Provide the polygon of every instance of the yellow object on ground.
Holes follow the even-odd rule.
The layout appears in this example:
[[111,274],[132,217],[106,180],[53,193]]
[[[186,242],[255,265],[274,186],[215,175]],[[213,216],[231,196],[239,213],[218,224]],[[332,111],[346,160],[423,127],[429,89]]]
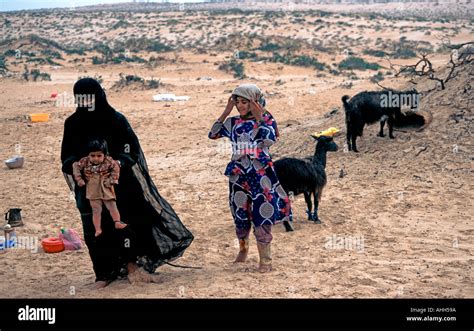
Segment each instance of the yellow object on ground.
[[38,113],[34,114],[31,114],[29,115],[32,122],[47,122],[49,119],[49,114],[45,113]]
[[338,133],[340,132],[340,130],[334,127],[332,127],[320,132],[313,133],[312,136],[316,137],[325,136],[333,137],[334,136]]

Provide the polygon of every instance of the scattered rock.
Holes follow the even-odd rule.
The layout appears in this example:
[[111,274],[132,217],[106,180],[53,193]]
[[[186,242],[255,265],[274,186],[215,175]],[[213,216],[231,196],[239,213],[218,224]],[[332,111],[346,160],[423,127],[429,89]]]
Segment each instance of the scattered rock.
[[344,170],[342,167],[340,170],[339,178],[343,178],[345,174]]
[[339,110],[338,108],[335,108],[325,114],[324,115],[325,118],[329,118],[335,115]]

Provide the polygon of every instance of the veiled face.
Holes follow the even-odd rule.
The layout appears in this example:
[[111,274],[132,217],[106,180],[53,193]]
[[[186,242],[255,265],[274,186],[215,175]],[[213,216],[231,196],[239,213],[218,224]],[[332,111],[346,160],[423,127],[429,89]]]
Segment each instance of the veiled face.
[[250,110],[250,102],[246,99],[242,97],[238,96],[237,96],[235,100],[235,103],[238,111],[241,116],[244,116],[248,114]]
[[102,110],[100,106],[106,104],[105,94],[100,84],[95,80],[91,78],[83,78],[76,82],[73,89],[74,93],[75,100],[78,108],[87,110],[92,111],[96,110],[100,111]]

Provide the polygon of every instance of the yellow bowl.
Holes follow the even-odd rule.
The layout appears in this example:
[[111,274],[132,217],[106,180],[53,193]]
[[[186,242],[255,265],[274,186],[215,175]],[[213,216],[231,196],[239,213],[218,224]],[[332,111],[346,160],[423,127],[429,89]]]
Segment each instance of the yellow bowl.
[[313,133],[312,136],[316,137],[325,136],[333,137],[338,134],[340,130],[334,127],[332,127],[324,131],[318,132]]
[[32,122],[47,122],[49,119],[49,114],[45,113],[38,113],[34,114],[31,114],[29,115]]

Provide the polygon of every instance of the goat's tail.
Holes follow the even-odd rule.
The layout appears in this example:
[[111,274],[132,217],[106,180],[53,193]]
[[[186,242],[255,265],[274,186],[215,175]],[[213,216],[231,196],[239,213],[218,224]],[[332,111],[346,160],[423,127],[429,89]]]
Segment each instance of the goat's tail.
[[348,100],[351,98],[347,95],[344,95],[341,99],[343,103],[344,107],[346,111],[349,109],[349,105]]

